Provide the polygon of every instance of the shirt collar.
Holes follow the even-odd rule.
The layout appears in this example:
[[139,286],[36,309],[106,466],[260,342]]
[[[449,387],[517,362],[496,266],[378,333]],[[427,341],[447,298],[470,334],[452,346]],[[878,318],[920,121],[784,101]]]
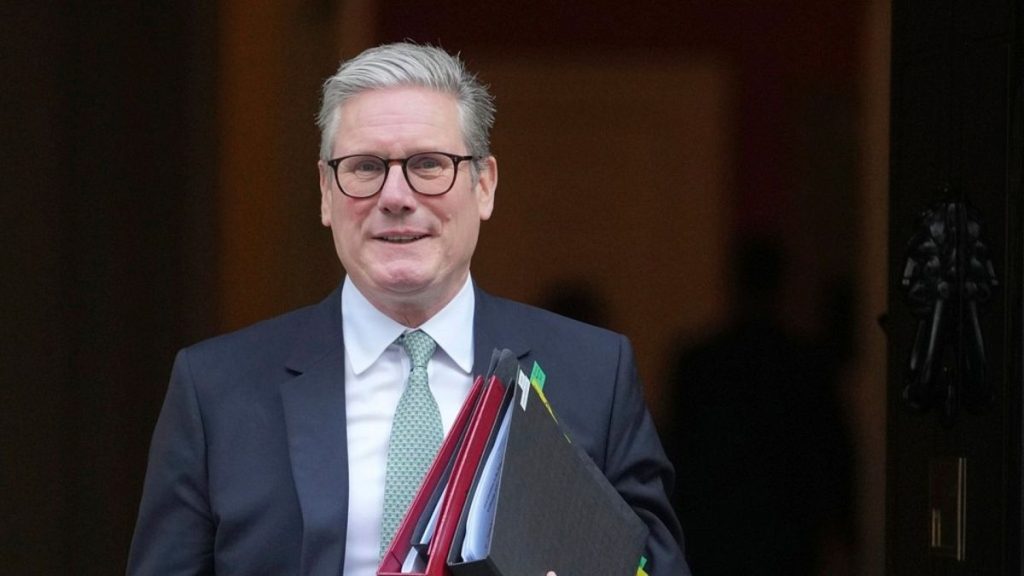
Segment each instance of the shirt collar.
[[419,327],[406,327],[390,318],[374,307],[361,293],[347,275],[342,286],[341,305],[344,342],[354,373],[360,374],[372,365],[401,334],[411,329],[418,328],[430,335],[441,349],[467,374],[471,373],[473,362],[473,327],[475,304],[475,295],[469,275],[461,290],[445,307]]

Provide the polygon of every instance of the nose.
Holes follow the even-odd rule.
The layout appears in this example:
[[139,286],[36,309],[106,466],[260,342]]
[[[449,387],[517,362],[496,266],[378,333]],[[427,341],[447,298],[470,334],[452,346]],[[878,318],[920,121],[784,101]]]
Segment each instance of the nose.
[[416,206],[415,192],[410,187],[403,172],[401,160],[392,160],[388,166],[384,184],[378,196],[378,206],[380,210],[394,214],[404,213],[413,211]]

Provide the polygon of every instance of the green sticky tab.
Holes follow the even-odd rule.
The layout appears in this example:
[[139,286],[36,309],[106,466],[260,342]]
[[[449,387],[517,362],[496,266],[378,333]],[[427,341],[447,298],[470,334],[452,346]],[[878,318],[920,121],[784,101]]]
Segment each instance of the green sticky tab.
[[534,362],[531,373],[530,380],[532,385],[538,388],[538,390],[543,391],[546,377],[545,374],[537,362]]
[[543,389],[546,377],[543,371],[537,363],[535,362],[533,366],[530,381],[531,386],[534,390],[542,402],[553,419],[557,422],[557,418],[554,413],[549,402],[544,393]]
[[637,570],[637,576],[649,576],[645,569],[647,561],[647,559],[645,556],[641,556],[639,564]]

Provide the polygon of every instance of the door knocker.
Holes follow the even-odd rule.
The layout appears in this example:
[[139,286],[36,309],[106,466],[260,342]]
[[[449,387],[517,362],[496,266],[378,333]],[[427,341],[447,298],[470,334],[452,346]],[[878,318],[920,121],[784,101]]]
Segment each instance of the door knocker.
[[963,202],[947,202],[934,205],[919,216],[913,236],[908,244],[908,256],[901,284],[917,325],[916,333],[907,368],[902,396],[906,405],[917,411],[926,411],[940,402],[943,422],[949,426],[955,421],[961,405],[973,409],[990,400],[993,392],[986,379],[986,359],[980,317],[998,285],[989,249],[981,237],[981,226],[977,211]]

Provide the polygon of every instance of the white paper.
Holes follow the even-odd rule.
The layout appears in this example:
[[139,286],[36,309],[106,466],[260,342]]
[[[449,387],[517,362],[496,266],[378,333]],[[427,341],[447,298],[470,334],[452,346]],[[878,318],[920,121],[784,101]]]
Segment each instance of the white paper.
[[426,563],[415,548],[411,547],[407,556],[400,570],[401,573],[421,573],[425,571],[426,567]]
[[522,410],[525,411],[527,406],[527,402],[529,397],[529,389],[531,385],[530,380],[521,369],[518,373],[517,383],[522,392],[520,402]]

